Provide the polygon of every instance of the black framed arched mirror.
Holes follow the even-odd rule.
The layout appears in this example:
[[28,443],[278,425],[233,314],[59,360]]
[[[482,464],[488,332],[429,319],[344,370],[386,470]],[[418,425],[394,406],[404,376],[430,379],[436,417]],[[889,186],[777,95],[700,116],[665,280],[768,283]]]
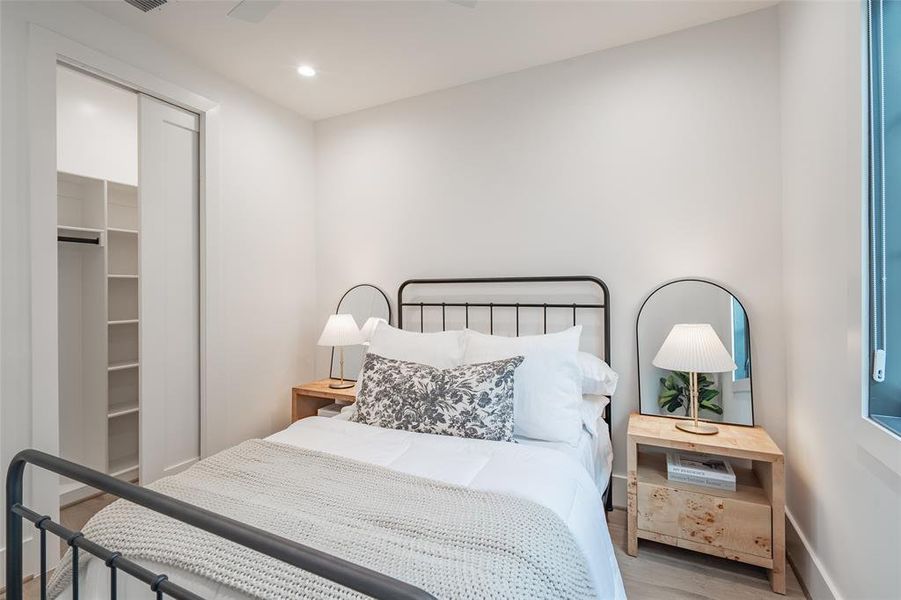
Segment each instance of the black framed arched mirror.
[[697,387],[699,391],[699,420],[750,426],[754,425],[751,344],[751,333],[746,311],[740,300],[725,287],[702,279],[687,278],[669,282],[655,289],[647,298],[640,308],[636,324],[639,384],[639,402],[641,414],[688,419],[690,399],[689,373],[661,368],[654,365],[657,356],[676,324],[710,324],[724,350],[731,356],[736,368],[731,371],[705,373],[700,371],[697,376]]
[[[348,314],[352,315],[358,327],[362,329],[370,318],[382,319],[391,324],[392,313],[387,295],[375,285],[363,283],[353,286],[344,293],[337,304],[335,314]],[[344,347],[344,378],[353,381],[357,379],[367,347],[365,344]],[[332,348],[330,371],[330,378],[339,378],[339,366],[335,358],[335,352]]]

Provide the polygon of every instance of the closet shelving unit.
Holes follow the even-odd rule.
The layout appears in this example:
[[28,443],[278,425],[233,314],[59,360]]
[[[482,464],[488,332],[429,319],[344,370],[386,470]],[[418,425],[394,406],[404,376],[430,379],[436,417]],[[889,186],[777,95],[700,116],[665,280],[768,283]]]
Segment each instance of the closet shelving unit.
[[[59,301],[60,329],[60,455],[129,481],[137,480],[139,472],[140,365],[139,344],[139,253],[140,235],[137,186],[59,172],[58,177]],[[93,492],[74,482],[62,481],[60,493],[62,505],[80,500]]]

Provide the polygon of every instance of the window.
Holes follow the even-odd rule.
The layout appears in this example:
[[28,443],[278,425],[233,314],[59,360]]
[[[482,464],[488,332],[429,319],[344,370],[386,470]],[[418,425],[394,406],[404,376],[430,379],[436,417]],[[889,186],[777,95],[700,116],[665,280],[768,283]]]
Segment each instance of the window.
[[869,142],[869,296],[870,328],[869,417],[901,436],[901,309],[901,203],[898,198],[901,193],[901,1],[869,0],[867,5]]

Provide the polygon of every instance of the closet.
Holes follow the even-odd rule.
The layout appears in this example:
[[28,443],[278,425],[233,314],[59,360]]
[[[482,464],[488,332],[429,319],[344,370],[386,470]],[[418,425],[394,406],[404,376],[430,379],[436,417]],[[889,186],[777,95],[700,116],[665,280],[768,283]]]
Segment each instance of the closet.
[[[169,104],[60,65],[57,80],[58,215],[59,455],[125,480],[146,483],[186,467],[199,458],[199,182],[198,163],[199,117]],[[60,490],[61,505],[69,504],[95,493],[75,482],[62,480]]]

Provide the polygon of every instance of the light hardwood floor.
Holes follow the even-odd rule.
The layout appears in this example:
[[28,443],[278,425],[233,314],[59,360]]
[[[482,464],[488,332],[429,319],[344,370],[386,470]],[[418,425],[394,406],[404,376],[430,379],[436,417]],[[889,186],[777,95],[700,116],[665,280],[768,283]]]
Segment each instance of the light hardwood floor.
[[[609,515],[608,523],[628,598],[632,600],[747,600],[770,599],[803,600],[805,596],[792,569],[788,568],[786,596],[771,592],[765,569],[642,540],[639,544],[639,555],[633,558],[626,554],[626,515],[624,510],[616,509]],[[71,530],[79,530],[91,516],[113,500],[111,496],[100,496],[63,510],[61,516],[64,525]],[[37,600],[40,594],[35,581],[26,584],[25,600]]]

